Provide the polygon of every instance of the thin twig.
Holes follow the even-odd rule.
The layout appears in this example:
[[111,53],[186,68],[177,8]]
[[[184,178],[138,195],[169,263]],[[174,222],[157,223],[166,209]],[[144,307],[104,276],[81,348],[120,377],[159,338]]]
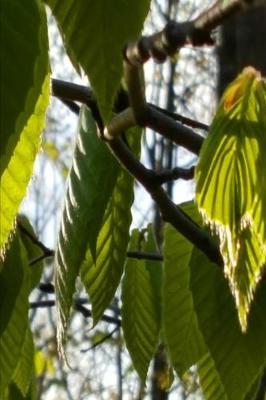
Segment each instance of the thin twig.
[[128,251],[127,253],[127,257],[130,258],[142,259],[149,260],[159,261],[163,261],[163,257],[161,254],[148,252],[134,251]]
[[[54,307],[56,303],[55,300],[44,300],[40,301],[34,301],[30,302],[29,307],[31,309],[43,308],[47,308]],[[83,305],[84,303],[83,299],[76,299],[74,303],[74,308],[82,314],[85,318],[92,317],[92,312]],[[119,318],[115,318],[104,314],[101,319],[106,322],[119,326],[121,325],[121,321]]]
[[28,237],[31,241],[31,242],[37,246],[42,250],[43,254],[35,259],[31,261],[30,261],[29,265],[32,265],[44,258],[53,257],[54,255],[54,251],[45,246],[41,241],[40,241],[30,232],[29,232],[18,220],[17,225],[20,231]]
[[102,344],[112,337],[115,332],[119,330],[119,326],[116,326],[110,333],[106,335],[101,339],[99,340],[94,344],[88,348],[86,349],[82,349],[81,352],[84,353],[88,352],[89,351],[94,349]]

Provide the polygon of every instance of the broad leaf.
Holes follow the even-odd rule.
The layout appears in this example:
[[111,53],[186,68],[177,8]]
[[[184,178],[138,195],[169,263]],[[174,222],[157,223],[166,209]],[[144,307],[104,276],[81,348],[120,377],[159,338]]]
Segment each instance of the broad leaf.
[[[154,302],[155,300],[158,316],[161,322],[161,314],[162,292],[163,270],[161,261],[145,259],[146,268],[150,274],[151,284],[154,289],[155,297]],[[149,224],[146,229],[146,235],[147,237],[143,244],[143,251],[148,253],[152,253],[159,254],[159,250],[156,239],[154,231],[152,224]]]
[[198,372],[200,380],[201,388],[203,392],[205,400],[229,400],[226,394],[218,373],[216,369],[215,364],[209,353],[207,353],[198,364]]
[[[206,351],[206,347],[199,329],[195,313],[192,296],[189,286],[190,273],[189,264],[193,248],[193,245],[169,224],[167,223],[164,234],[164,269],[163,292],[163,328],[166,342],[168,346],[172,363],[178,375],[182,376],[185,371],[199,360]],[[200,221],[200,217],[193,202],[187,202],[182,205],[182,209],[198,224]]]
[[[22,274],[21,286],[13,307],[11,315],[9,317],[4,329],[1,334],[0,339],[0,398],[4,397],[5,391],[12,378],[22,352],[24,342],[28,325],[28,297],[31,285],[30,273],[29,272],[28,261],[26,253],[20,240],[15,234],[8,252],[18,251],[19,257],[16,265],[8,265],[4,263],[3,269],[2,273],[8,266],[11,274],[14,268],[18,273]],[[5,291],[12,292],[12,282],[10,279],[5,287]],[[7,260],[9,259],[9,255],[7,255]]]
[[28,328],[26,334],[23,346],[21,355],[13,377],[12,379],[24,397],[26,396],[29,391],[32,380],[34,369],[34,348],[32,334],[30,328]]
[[247,330],[247,317],[257,284],[260,278],[263,265],[266,261],[266,174],[265,170],[266,148],[266,83],[252,67],[247,67],[239,76],[226,90],[200,154],[200,160],[196,170],[196,199],[204,220],[219,234],[221,251],[224,261],[225,273],[229,280],[232,292],[235,298],[242,330]]
[[[265,317],[266,301],[266,281],[261,282],[256,293],[256,297],[251,309],[249,325],[245,334],[241,332],[232,296],[226,280],[223,276],[222,270],[216,265],[210,262],[208,258],[197,249],[194,248],[190,264],[190,286],[193,297],[194,306],[200,328],[214,364],[222,386],[229,400],[241,400],[248,394],[259,374],[265,366],[266,362],[266,321]],[[216,372],[209,372],[210,384],[215,378]]]
[[60,347],[64,340],[64,335],[68,319],[74,291],[76,278],[79,272],[79,268],[85,257],[86,251],[88,244],[95,260],[95,250],[97,237],[101,226],[106,207],[111,196],[117,177],[119,169],[119,165],[104,142],[98,138],[95,123],[89,110],[84,106],[81,110],[79,121],[78,132],[76,141],[76,145],[72,167],[70,171],[59,235],[58,247],[56,253],[56,265],[55,288],[57,295],[57,304],[59,319],[59,327],[58,331],[59,345]]
[[[200,380],[201,387],[205,400],[228,400],[228,397],[223,386],[214,362],[209,353],[207,353],[198,364],[198,372]],[[261,371],[258,376],[252,385],[247,393],[243,398],[243,400],[255,400],[256,396],[262,376]]]
[[0,158],[1,182],[0,197],[1,201],[0,220],[0,251],[3,255],[6,242],[13,226],[13,222],[19,206],[24,196],[33,168],[33,163],[40,145],[40,134],[44,126],[44,117],[49,98],[48,51],[47,24],[43,5],[35,0],[29,0],[25,8],[19,0],[1,2],[1,9],[1,80],[1,97],[1,118],[1,153]]
[[[91,300],[94,325],[98,322],[106,308],[112,301],[123,272],[129,238],[129,230],[131,222],[131,208],[133,201],[133,179],[125,170],[121,169],[119,176],[105,214],[103,224],[97,241],[96,260],[95,265],[89,249],[86,254],[86,259],[81,268],[81,279]],[[135,127],[127,137],[128,141],[132,148],[135,154],[139,154],[140,142],[140,130]]]
[[[125,267],[125,273],[122,286],[122,326],[126,344],[135,368],[143,382],[145,382],[149,365],[158,344],[160,325],[160,305],[158,306],[158,289],[157,280],[158,274],[161,275],[161,267],[160,263],[153,261],[153,267],[150,260],[148,266],[146,261],[132,258],[128,258]],[[138,230],[133,230],[129,246],[129,250],[146,250],[147,245],[143,244],[143,238]]]
[[68,53],[72,61],[78,70],[81,66],[88,76],[96,95],[101,114],[105,122],[109,121],[116,92],[119,86],[122,74],[122,51],[125,44],[130,40],[136,39],[140,33],[145,18],[149,9],[150,0],[134,1],[136,0],[116,0],[115,2],[102,0],[79,0],[78,2],[74,0],[63,1],[57,0],[46,0],[52,11],[57,21]]

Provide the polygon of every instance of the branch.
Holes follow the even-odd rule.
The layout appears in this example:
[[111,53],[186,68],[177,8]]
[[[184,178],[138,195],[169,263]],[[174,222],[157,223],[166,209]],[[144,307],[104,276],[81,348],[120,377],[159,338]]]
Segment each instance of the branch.
[[[81,313],[84,317],[89,318],[87,317],[92,317],[92,311],[83,306],[83,299],[79,299],[75,300],[74,305],[75,309]],[[34,301],[29,304],[30,309],[42,308],[53,307],[55,306],[55,300],[45,300],[41,301]],[[106,322],[113,324],[116,324],[117,326],[121,326],[121,321],[119,318],[115,318],[104,314],[101,319]]]
[[147,252],[135,251],[128,251],[127,253],[127,257],[130,258],[143,259],[148,260],[159,261],[163,261],[163,256],[160,254]]
[[160,184],[166,183],[166,182],[179,179],[188,180],[194,179],[194,175],[195,167],[193,166],[189,169],[177,167],[172,169],[160,171],[161,172],[155,172],[156,174],[156,181]]
[[199,228],[185,213],[170,200],[162,188],[156,181],[156,174],[141,164],[134,156],[120,137],[109,142],[108,145],[118,159],[124,166],[145,188],[149,193],[152,198],[158,205],[164,220],[168,222],[172,225],[185,237],[208,256],[210,260],[220,265],[224,265],[222,259],[219,249],[215,243],[207,233]]
[[[165,176],[161,177],[146,168],[136,159],[123,141],[119,138],[108,141],[108,145],[118,159],[125,167],[146,189],[150,194],[154,201],[158,204],[164,220],[171,223],[174,227],[197,247],[205,253],[210,259],[218,264],[222,265],[222,259],[218,248],[206,232],[203,231],[196,225],[169,199],[164,191],[160,186],[158,181],[167,179]],[[141,88],[139,68],[131,65],[125,62],[125,70],[129,91],[131,104],[133,108],[125,111],[126,118],[117,115],[105,129],[112,138],[114,131],[115,135],[122,134],[125,121],[127,127],[136,120],[142,124],[146,122],[148,126],[152,127],[156,130],[167,129],[166,136],[179,144],[179,140],[187,145],[190,150],[198,154],[204,139],[189,129],[180,124],[176,124],[171,118],[146,104],[145,95]],[[78,89],[75,85],[75,90]]]
[[105,342],[106,341],[111,338],[116,331],[118,331],[119,327],[120,326],[116,326],[109,334],[105,335],[102,339],[98,340],[98,341],[88,348],[86,349],[82,349],[81,352],[84,353],[94,349]]
[[211,36],[211,31],[223,23],[229,17],[237,14],[241,11],[265,4],[265,0],[232,0],[225,3],[219,0],[208,9],[202,12],[198,17],[191,21],[180,23],[173,21],[168,22],[162,31],[156,33],[150,36],[143,36],[137,41],[128,44],[124,51],[124,58],[134,65],[145,63],[151,56],[155,61],[160,63],[165,61],[167,57],[173,55],[182,47],[186,45],[198,46],[213,45],[214,42]]
[[[114,117],[105,131],[104,135],[107,140],[112,140],[117,134],[117,133],[137,124],[144,125],[154,130],[175,143],[184,147],[193,153],[198,155],[204,139],[203,137],[197,134],[191,129],[175,121],[178,120],[185,124],[206,130],[209,126],[193,120],[167,111],[146,102],[144,93],[140,93],[140,96],[135,99],[134,104],[137,104],[139,112],[136,118],[130,108],[125,109]],[[91,110],[100,131],[103,131],[103,123],[95,100],[89,88],[71,83],[52,79],[52,94],[62,100],[73,112],[78,113],[78,106],[73,101],[79,101],[87,105]],[[127,104],[127,94],[121,91],[120,96],[122,104]],[[134,93],[136,90],[136,80],[140,78],[137,76],[132,80],[131,87],[134,86]],[[116,106],[120,111],[121,105],[118,98]],[[144,100],[140,102],[139,99],[144,95]]]
[[35,260],[30,261],[29,265],[31,266],[45,258],[52,257],[54,256],[54,251],[45,246],[41,241],[40,241],[30,232],[29,232],[18,220],[17,225],[20,231],[28,237],[31,241],[31,242],[37,246],[42,250],[43,254],[34,259]]

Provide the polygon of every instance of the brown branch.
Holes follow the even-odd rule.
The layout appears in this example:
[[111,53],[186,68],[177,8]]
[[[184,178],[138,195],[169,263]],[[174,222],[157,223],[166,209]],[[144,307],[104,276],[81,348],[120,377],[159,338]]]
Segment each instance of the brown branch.
[[[45,308],[50,307],[54,307],[56,304],[55,300],[43,300],[41,301],[31,301],[29,305],[30,309]],[[82,300],[84,299],[79,299],[75,300],[74,305],[75,309],[81,313],[85,318],[92,317],[92,312],[83,305],[84,302]],[[104,314],[101,319],[106,322],[119,326],[121,325],[121,321],[119,318],[115,318]]]
[[41,241],[40,241],[30,232],[29,232],[18,220],[17,225],[20,231],[28,237],[31,241],[31,242],[37,246],[42,250],[43,254],[39,256],[33,260],[30,261],[29,265],[32,265],[36,263],[45,258],[52,257],[54,256],[54,251],[45,246]]
[[211,36],[211,31],[222,24],[228,18],[235,15],[241,11],[258,5],[265,4],[265,1],[245,0],[229,0],[225,6],[222,1],[218,0],[215,4],[208,9],[202,12],[198,17],[191,21],[180,23],[173,21],[168,22],[162,31],[156,33],[150,36],[143,36],[137,41],[128,44],[124,51],[124,58],[134,65],[144,63],[151,57],[157,62],[164,62],[168,56],[175,54],[181,47],[189,44],[195,46],[213,45],[214,42]]
[[196,128],[201,129],[205,131],[208,131],[209,129],[209,125],[203,123],[190,118],[189,118],[177,113],[171,112],[160,107],[154,105],[150,103],[147,103],[148,105],[164,114],[165,114],[169,117],[170,117],[176,121],[177,121],[192,128]]
[[179,179],[188,180],[190,180],[194,178],[194,172],[195,168],[193,165],[192,167],[188,169],[179,167],[173,168],[174,169],[164,170],[159,172],[155,172],[156,176],[156,181],[160,184],[166,183],[166,182]]
[[[119,138],[109,141],[109,146],[115,155],[125,167],[146,189],[159,207],[164,220],[170,223],[182,234],[196,246],[200,249],[213,261],[222,265],[222,259],[218,248],[207,233],[203,231],[195,224],[169,199],[164,191],[160,186],[160,182],[161,178],[152,171],[146,168],[136,159],[123,141]],[[171,118],[148,105],[145,100],[145,96],[141,89],[140,80],[140,76],[138,67],[130,66],[127,62],[125,68],[126,68],[131,70],[127,76],[130,82],[129,89],[130,94],[137,87],[137,95],[130,95],[130,99],[137,108],[137,112],[133,116],[136,120],[140,120],[141,124],[145,123],[156,130],[161,130],[166,129],[168,138],[187,147],[197,155],[199,151],[204,139],[189,129],[180,124],[176,124]],[[123,123],[123,119],[118,118],[118,124],[114,130],[122,134]],[[130,75],[133,70],[133,79]],[[144,110],[138,105],[141,104]]]
[[224,264],[218,247],[207,233],[199,228],[184,212],[169,199],[165,192],[156,181],[156,174],[144,166],[137,160],[121,138],[117,138],[108,143],[109,146],[118,159],[124,166],[145,188],[153,199],[157,204],[161,212],[163,219],[172,225],[184,236],[192,243],[207,255],[211,261],[215,262],[220,265]]
[[86,349],[82,349],[81,352],[84,353],[94,349],[102,344],[112,337],[115,332],[119,329],[119,326],[116,326],[112,331],[99,340],[91,346],[90,347]]
[[[136,103],[139,111],[136,119],[133,113],[130,117],[130,112],[126,110],[114,117],[110,124],[105,131],[105,138],[109,140],[117,135],[112,132],[120,132],[131,126],[136,125],[137,122],[150,128],[177,144],[182,146],[194,153],[198,155],[204,139],[203,137],[197,134],[191,129],[175,121],[177,119],[188,125],[192,124],[196,127],[203,129],[207,129],[206,125],[197,122],[174,113],[170,113],[146,102],[145,99],[141,103],[145,110],[140,109],[140,97],[144,95],[139,87],[139,95],[134,97],[133,103]],[[92,111],[96,122],[100,130],[103,131],[103,124],[95,101],[89,88],[79,85],[53,79],[52,82],[52,91],[53,95],[64,101],[69,108],[76,113],[78,112],[73,109],[73,103],[71,106],[71,101],[80,101],[87,105]],[[139,72],[132,81],[131,86],[135,89],[139,82]],[[125,93],[121,95],[123,103],[128,103],[124,100]],[[117,104],[118,109],[121,106]],[[118,126],[119,122],[122,125]],[[70,101],[65,102],[66,99]]]

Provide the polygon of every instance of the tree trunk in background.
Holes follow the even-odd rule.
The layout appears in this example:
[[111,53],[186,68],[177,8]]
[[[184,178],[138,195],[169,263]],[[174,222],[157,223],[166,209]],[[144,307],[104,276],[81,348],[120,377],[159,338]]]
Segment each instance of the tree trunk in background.
[[[219,55],[218,95],[220,97],[228,83],[235,79],[236,75],[246,66],[250,65],[261,71],[262,75],[266,76],[266,7],[262,7],[229,20],[222,28],[222,42],[218,53]],[[266,369],[265,369],[257,395],[255,400],[264,400],[266,391]]]
[[238,73],[246,66],[250,65],[261,71],[263,75],[266,75],[266,7],[261,7],[231,19],[226,23],[222,29],[222,43],[219,52],[219,66],[218,91],[220,97],[226,85],[235,78]]

